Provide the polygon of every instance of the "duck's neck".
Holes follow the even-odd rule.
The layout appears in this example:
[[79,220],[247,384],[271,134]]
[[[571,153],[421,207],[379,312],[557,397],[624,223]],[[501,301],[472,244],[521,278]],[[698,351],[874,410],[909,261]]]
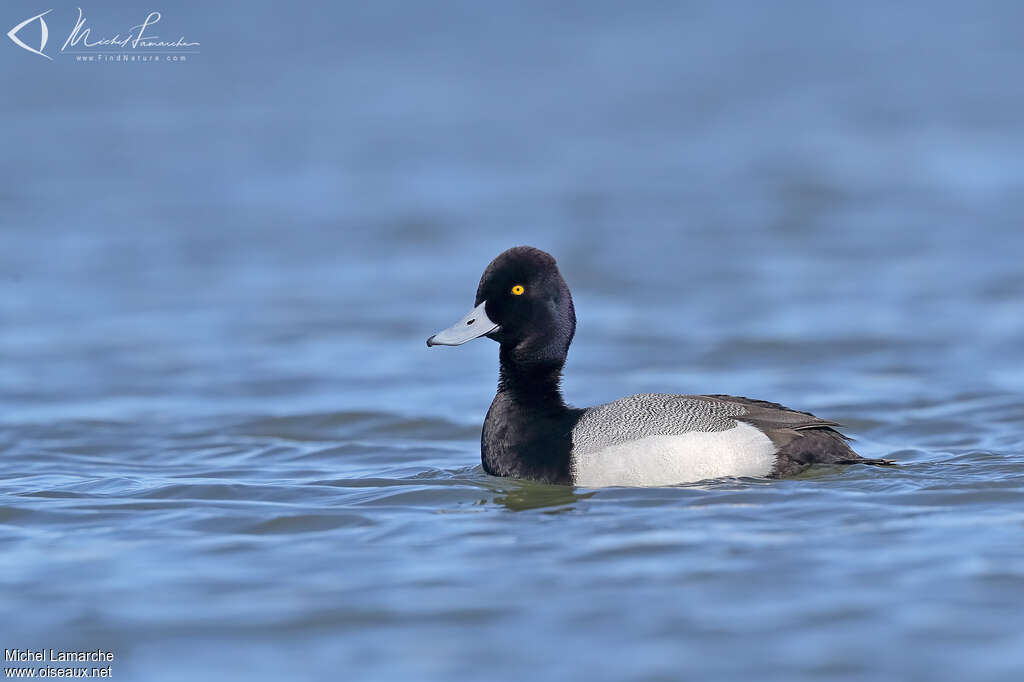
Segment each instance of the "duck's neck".
[[481,437],[481,452],[484,469],[492,475],[529,479],[551,483],[570,483],[571,428],[581,411],[566,406],[560,390],[560,380],[564,357],[555,362],[525,362],[503,345],[500,354],[500,375],[497,393],[485,419]]
[[565,360],[564,356],[550,359],[524,360],[516,356],[514,349],[502,345],[499,353],[500,363],[498,390],[498,396],[503,395],[522,408],[526,412],[539,412],[547,414],[557,414],[568,410],[561,392],[561,375]]

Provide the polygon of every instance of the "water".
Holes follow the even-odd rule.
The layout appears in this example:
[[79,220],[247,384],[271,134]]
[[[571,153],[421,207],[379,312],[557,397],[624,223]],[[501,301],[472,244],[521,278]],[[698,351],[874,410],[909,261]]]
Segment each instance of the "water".
[[[116,679],[507,679],[1020,680],[1024,674],[1024,342],[1024,229],[1024,90],[1020,81],[1022,8],[1015,4],[801,4],[510,6],[324,3],[315,8],[170,2],[160,8],[169,31],[203,41],[202,55],[184,64],[87,65],[28,54],[3,39],[0,184],[0,567],[3,647],[101,648],[113,652]],[[496,346],[482,339],[459,349],[426,349],[424,339],[468,311],[481,270],[500,250],[525,242],[552,251],[574,293],[580,323],[564,380],[568,400],[583,406],[642,391],[734,393],[778,401],[844,422],[861,455],[899,460],[899,469],[818,470],[788,481],[728,480],[664,489],[575,490],[490,478],[479,469],[478,431],[496,383]],[[93,25],[129,26],[141,20],[127,2],[84,7]],[[23,0],[5,3],[0,24],[9,27],[43,9]],[[52,42],[76,14],[71,4],[53,10]]]

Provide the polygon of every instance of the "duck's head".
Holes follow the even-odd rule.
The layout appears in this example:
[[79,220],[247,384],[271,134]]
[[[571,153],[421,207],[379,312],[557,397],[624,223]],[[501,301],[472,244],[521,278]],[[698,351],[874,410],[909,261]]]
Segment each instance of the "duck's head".
[[576,321],[570,292],[557,267],[555,259],[544,251],[529,246],[520,246],[505,251],[492,261],[482,275],[476,294],[475,307],[454,325],[430,337],[426,345],[459,345],[483,335],[498,342],[520,363],[556,360],[563,361],[574,334]]

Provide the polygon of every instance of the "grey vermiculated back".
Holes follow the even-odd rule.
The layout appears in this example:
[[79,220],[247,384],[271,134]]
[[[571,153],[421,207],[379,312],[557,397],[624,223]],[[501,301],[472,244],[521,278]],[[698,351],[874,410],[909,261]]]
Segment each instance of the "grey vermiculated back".
[[748,413],[742,404],[702,396],[660,394],[636,394],[616,401],[587,409],[572,431],[573,449],[578,455],[654,435],[678,435],[691,432],[715,432],[729,430],[736,426],[738,417]]

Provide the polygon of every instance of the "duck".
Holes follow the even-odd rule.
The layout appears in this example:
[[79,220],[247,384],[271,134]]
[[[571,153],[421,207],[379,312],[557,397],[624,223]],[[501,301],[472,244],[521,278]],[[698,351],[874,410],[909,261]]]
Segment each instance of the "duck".
[[494,476],[590,488],[621,486],[669,486],[725,478],[749,477],[773,479],[793,476],[814,465],[893,465],[892,460],[863,458],[850,447],[837,422],[766,401],[722,394],[690,395],[643,393],[584,409],[568,406],[561,391],[562,372],[577,325],[572,296],[553,256],[532,246],[518,246],[502,252],[485,269],[477,287],[474,306],[459,322],[427,338],[427,346],[457,346],[484,336],[499,343],[499,376],[496,394],[487,412],[481,432],[481,459],[484,472]]

